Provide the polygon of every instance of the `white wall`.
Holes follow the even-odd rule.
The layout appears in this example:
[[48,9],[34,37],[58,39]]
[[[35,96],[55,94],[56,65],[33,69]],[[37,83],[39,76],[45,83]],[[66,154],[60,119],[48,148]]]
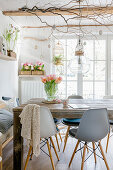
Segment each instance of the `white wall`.
[[[21,63],[29,62],[30,63],[32,62],[34,65],[37,61],[42,62],[44,62],[45,67],[44,67],[46,74],[50,74],[51,68],[51,61],[52,63],[51,54],[51,48],[48,47],[48,45],[52,44],[50,39],[45,41],[40,41],[41,40],[47,39],[51,33],[50,29],[45,29],[47,30],[41,29],[23,29],[21,32],[21,44],[19,60],[19,70],[21,67]],[[31,98],[44,97],[45,97],[44,91],[43,84],[41,81],[40,75],[39,77],[35,78],[20,78],[19,85],[19,98],[21,99],[21,103],[24,103]],[[24,37],[30,37],[39,39],[39,41],[36,40],[30,39],[24,39]],[[35,46],[37,46],[37,49],[35,49]]]
[[[18,95],[18,61],[8,61],[0,60],[0,100],[2,96],[17,97]],[[11,19],[9,17],[3,16],[1,12],[0,13],[0,35],[1,37],[3,33],[4,33],[5,27],[6,29],[10,22],[11,23],[14,25],[16,23],[13,23]]]

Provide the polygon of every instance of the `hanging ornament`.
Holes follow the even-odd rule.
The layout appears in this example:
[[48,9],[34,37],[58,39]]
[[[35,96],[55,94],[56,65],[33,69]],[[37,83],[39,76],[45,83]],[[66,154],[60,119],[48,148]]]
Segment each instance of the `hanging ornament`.
[[84,48],[80,38],[79,37],[79,41],[76,47],[75,52],[75,56],[84,56]]
[[61,43],[59,41],[55,46],[54,51],[54,55],[56,56],[60,56],[58,55],[64,56],[64,49]]
[[102,35],[103,34],[102,30],[99,30],[99,35]]
[[56,25],[54,24],[52,27],[53,31],[54,30],[56,29]]
[[48,44],[48,48],[52,47],[50,46],[52,45]]
[[55,46],[54,50],[53,63],[55,65],[63,65],[63,61],[62,61],[64,54],[64,49],[61,43],[58,42]]

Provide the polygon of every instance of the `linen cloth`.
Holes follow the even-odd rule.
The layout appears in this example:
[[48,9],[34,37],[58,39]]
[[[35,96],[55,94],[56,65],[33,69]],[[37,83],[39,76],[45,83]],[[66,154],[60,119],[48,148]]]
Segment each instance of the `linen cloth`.
[[38,156],[40,153],[40,106],[35,104],[29,104],[25,106],[22,112],[19,117],[21,118],[22,129],[21,132],[21,136],[27,140],[27,145],[28,147],[31,146],[33,147],[33,152],[35,156]]

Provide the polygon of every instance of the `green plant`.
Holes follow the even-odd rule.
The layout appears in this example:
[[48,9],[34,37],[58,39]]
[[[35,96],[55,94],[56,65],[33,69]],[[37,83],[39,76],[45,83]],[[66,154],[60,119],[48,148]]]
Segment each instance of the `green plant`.
[[16,44],[17,38],[18,40],[18,35],[19,29],[15,27],[11,24],[10,23],[8,29],[7,27],[3,35],[4,39],[6,40],[7,46],[7,50],[13,50]]
[[63,56],[61,55],[57,55],[59,56],[54,56],[53,59],[53,63],[55,64],[60,61],[60,63],[63,58]]

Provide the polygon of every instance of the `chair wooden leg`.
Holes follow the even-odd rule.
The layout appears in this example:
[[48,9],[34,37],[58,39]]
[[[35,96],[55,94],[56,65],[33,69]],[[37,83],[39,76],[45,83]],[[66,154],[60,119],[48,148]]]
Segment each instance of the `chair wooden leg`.
[[70,126],[68,126],[67,130],[64,141],[64,145],[63,152],[64,152],[66,147],[68,136],[70,128]]
[[81,170],[83,170],[85,157],[86,148],[86,144],[84,145],[83,154],[81,167]]
[[107,170],[110,170],[105,156],[101,145],[101,142],[99,140],[99,145],[101,152],[102,155],[106,166]]
[[33,149],[32,147],[32,152],[30,156],[30,160],[32,160],[33,154]]
[[62,138],[60,132],[58,133],[61,141],[62,143]]
[[80,142],[78,140],[73,153],[71,159],[69,163],[69,168],[71,164],[75,154],[77,150],[78,146]]
[[31,151],[32,151],[32,146],[30,146],[27,157],[25,164],[24,170],[26,170],[29,160]]
[[106,153],[107,153],[109,140],[110,134],[109,132],[108,134],[106,147]]
[[95,148],[95,144],[96,143],[92,142],[93,149],[95,162],[96,164],[96,155]]
[[87,153],[89,153],[89,150],[87,145],[86,144]]
[[52,139],[52,137],[50,137],[50,140],[53,146],[56,156],[59,162],[59,158],[55,147],[54,143]]
[[[61,141],[62,143],[62,139],[60,131],[59,133],[58,133]],[[58,125],[56,125],[58,129],[59,129]]]
[[55,136],[58,148],[59,152],[60,152],[59,142],[58,141],[57,134],[55,134]]
[[[2,158],[2,145],[0,145],[0,157]],[[2,170],[2,160],[0,162],[0,170]]]
[[54,165],[52,156],[50,146],[48,140],[47,141],[47,145],[49,153],[52,166],[53,170],[55,170],[55,166]]

